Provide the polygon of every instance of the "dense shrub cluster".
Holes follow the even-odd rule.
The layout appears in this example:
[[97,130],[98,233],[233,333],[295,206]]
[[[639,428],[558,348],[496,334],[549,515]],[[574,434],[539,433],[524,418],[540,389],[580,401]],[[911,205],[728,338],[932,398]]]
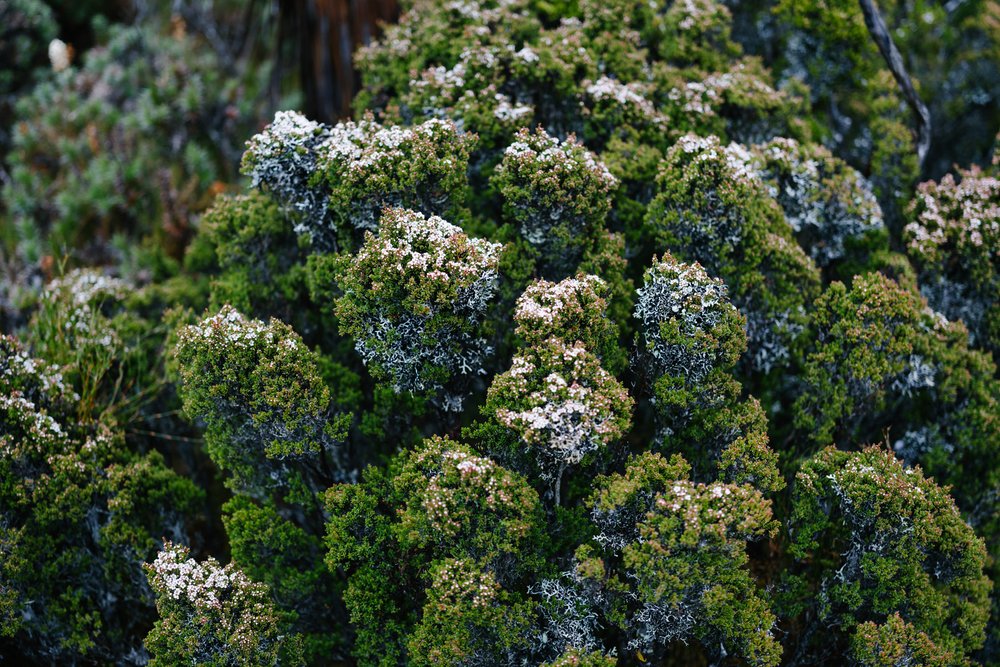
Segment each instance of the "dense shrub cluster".
[[[799,1],[778,8],[797,17],[774,47],[788,50],[778,78],[732,38],[754,11],[705,0],[656,4],[640,0],[581,0],[560,10],[529,0],[418,0],[358,56],[363,86],[356,119],[327,125],[285,110],[248,140],[241,162],[248,190],[216,197],[199,219],[181,265],[148,251],[129,251],[116,269],[59,269],[34,298],[19,338],[0,337],[0,653],[32,664],[419,665],[606,667],[613,665],[970,665],[1000,662],[996,579],[1000,570],[1000,379],[996,366],[1000,206],[997,164],[974,167],[916,187],[914,140],[852,14],[836,20]],[[34,231],[41,250],[97,223],[110,233],[129,214],[147,223],[160,215],[142,209],[169,191],[148,175],[164,168],[182,180],[200,152],[195,137],[229,93],[207,61],[190,70],[179,35],[145,58],[146,39],[126,31],[35,91],[37,96],[79,94],[80,117],[56,169],[16,171],[22,198],[8,195],[25,254]],[[826,140],[841,111],[811,112],[811,101],[836,98],[846,54],[801,50],[835,37],[811,33],[814,23],[837,26],[871,76],[871,89],[848,112],[868,124],[846,144]],[[134,143],[107,173],[87,136],[90,127]],[[67,184],[86,172],[111,187],[112,206],[83,196]],[[144,152],[152,127],[176,139]],[[120,114],[101,115],[110,94],[128,102]],[[21,143],[56,123],[26,124]],[[832,59],[826,73],[812,59],[825,53]]]

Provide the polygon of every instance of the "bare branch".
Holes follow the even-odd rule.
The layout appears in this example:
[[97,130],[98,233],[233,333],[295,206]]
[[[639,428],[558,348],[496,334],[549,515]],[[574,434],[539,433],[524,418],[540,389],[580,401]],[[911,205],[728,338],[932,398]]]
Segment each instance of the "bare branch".
[[904,97],[916,116],[917,124],[917,147],[919,164],[922,167],[931,142],[931,116],[927,107],[918,96],[898,50],[878,9],[873,0],[859,0],[867,28],[899,86]]

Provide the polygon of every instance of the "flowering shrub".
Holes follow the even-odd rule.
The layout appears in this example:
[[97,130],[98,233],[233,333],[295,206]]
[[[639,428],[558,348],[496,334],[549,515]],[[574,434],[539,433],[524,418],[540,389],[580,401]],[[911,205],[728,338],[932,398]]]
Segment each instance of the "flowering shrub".
[[633,401],[621,384],[601,366],[600,361],[579,342],[568,344],[556,338],[546,343],[528,348],[514,358],[510,369],[495,378],[488,392],[484,413],[490,415],[502,426],[512,431],[533,453],[545,478],[554,480],[554,493],[558,504],[561,477],[567,467],[578,464],[589,454],[597,452],[623,436],[629,427]]
[[[397,459],[392,476],[368,472],[362,484],[333,486],[327,493],[329,564],[348,572],[348,588],[344,598],[353,621],[358,626],[357,653],[365,661],[384,655],[395,661],[407,654],[410,661],[433,663],[440,660],[457,661],[481,652],[481,663],[524,641],[523,634],[529,623],[527,600],[502,588],[519,574],[539,565],[533,554],[538,544],[542,519],[538,496],[522,478],[459,443],[435,436]],[[414,625],[417,610],[423,609],[422,619]],[[428,582],[414,587],[412,581]]]
[[[4,270],[4,323],[23,327],[0,377],[0,532],[0,657],[20,662],[428,665],[692,665],[993,664],[998,654],[997,597],[989,592],[1000,558],[1000,391],[985,317],[994,291],[992,171],[970,171],[925,187],[909,209],[917,157],[895,86],[879,68],[861,67],[869,86],[859,107],[810,113],[810,102],[841,99],[829,88],[815,97],[787,70],[775,79],[764,63],[786,53],[785,34],[773,33],[774,51],[747,58],[736,41],[755,8],[706,0],[651,4],[643,0],[420,0],[357,57],[364,85],[354,120],[328,126],[285,110],[250,140],[242,162],[249,189],[220,196],[190,228],[198,233],[180,263],[155,248],[115,242],[116,266],[78,270],[47,262]],[[871,51],[853,21],[844,42]]]
[[150,665],[166,665],[183,663],[234,664],[258,666],[303,664],[297,637],[288,633],[269,598],[266,587],[253,581],[231,564],[224,567],[212,558],[200,563],[189,557],[188,548],[167,542],[153,563],[146,565],[147,576],[157,597],[157,607],[160,617],[146,641],[151,653]]
[[610,194],[618,183],[614,176],[571,136],[565,143],[549,136],[540,127],[534,134],[522,129],[516,136],[516,141],[508,146],[493,178],[493,183],[503,198],[506,215],[516,223],[522,236],[541,254],[542,273],[560,277],[573,270],[598,231],[602,229],[610,206]]
[[230,481],[234,488],[258,496],[271,487],[292,487],[303,483],[318,491],[320,483],[334,479],[338,471],[336,446],[342,439],[343,421],[328,413],[330,394],[318,372],[315,357],[288,326],[274,319],[269,323],[248,319],[229,305],[213,316],[179,331],[176,352],[185,411],[204,419],[208,425],[207,440],[209,453],[220,467],[233,475]]
[[153,613],[150,591],[142,584],[141,565],[155,552],[161,538],[187,539],[185,526],[201,498],[200,488],[172,471],[158,452],[140,454],[128,448],[119,425],[97,421],[91,407],[81,405],[79,392],[50,362],[34,358],[13,338],[1,336],[0,341],[0,529],[3,556],[0,560],[0,653],[40,662],[112,662],[146,654],[140,642]]
[[975,168],[959,173],[960,181],[950,174],[944,177],[940,183],[928,182],[921,185],[910,211],[913,219],[904,230],[908,253],[918,268],[922,292],[931,307],[954,320],[962,319],[969,330],[971,344],[996,353],[1000,348],[1000,254],[996,251],[1000,240],[1000,180]]
[[746,349],[745,321],[728,299],[727,288],[721,280],[709,278],[699,264],[686,265],[667,255],[647,270],[644,285],[639,291],[635,314],[641,325],[637,337],[636,369],[651,386],[653,408],[657,418],[659,447],[669,450],[678,450],[690,459],[698,479],[714,479],[716,470],[727,481],[752,484],[766,490],[779,490],[783,485],[777,466],[777,455],[768,448],[767,419],[756,399],[740,400],[741,387],[731,374],[739,357]]
[[656,234],[659,241],[684,260],[699,262],[709,274],[726,280],[736,304],[748,319],[748,336],[754,355],[750,362],[755,369],[766,372],[788,360],[806,321],[805,306],[819,290],[818,270],[792,239],[791,229],[754,170],[751,155],[739,145],[723,146],[716,137],[702,138],[687,134],[670,150],[657,178],[658,191],[647,212],[646,223]]
[[752,487],[723,483],[697,484],[685,479],[688,464],[678,457],[670,461],[648,453],[630,460],[623,475],[615,474],[598,480],[589,503],[605,549],[603,560],[598,553],[586,554],[584,576],[603,581],[609,596],[619,600],[607,606],[609,619],[624,630],[629,650],[648,656],[661,655],[671,642],[698,639],[710,653],[737,655],[751,664],[776,665],[782,650],[771,632],[776,620],[747,570],[746,541],[772,534],[776,528],[768,502]]
[[434,215],[454,214],[462,201],[466,181],[465,170],[475,136],[458,132],[454,123],[430,120],[417,127],[382,126],[370,118],[329,127],[313,122],[294,112],[278,112],[272,124],[250,140],[243,160],[242,171],[251,176],[254,187],[264,187],[299,216],[294,230],[306,235],[320,247],[332,246],[362,232],[376,230],[383,207],[399,206]]
[[[490,351],[487,344],[473,335],[496,291],[499,244],[468,237],[461,229],[438,217],[401,209],[386,210],[378,236],[368,233],[364,244],[355,257],[344,257],[337,270],[337,282],[342,293],[335,305],[343,333],[355,337],[356,349],[374,376],[390,381],[395,390],[437,395],[448,386],[484,373],[483,364]],[[441,395],[443,407],[454,410],[461,409],[462,392]]]

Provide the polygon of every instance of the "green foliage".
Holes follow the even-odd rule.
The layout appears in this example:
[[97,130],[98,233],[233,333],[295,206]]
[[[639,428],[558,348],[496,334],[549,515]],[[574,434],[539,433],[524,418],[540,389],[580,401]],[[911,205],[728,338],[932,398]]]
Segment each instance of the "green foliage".
[[927,635],[902,619],[899,614],[891,614],[883,625],[869,622],[859,625],[857,632],[852,640],[852,653],[856,664],[862,667],[894,667],[901,664],[919,664],[928,667],[946,667],[971,663],[958,659],[952,651],[945,650],[935,645]]
[[777,619],[748,571],[747,541],[773,534],[777,527],[768,502],[750,486],[718,483],[696,484],[684,478],[689,466],[678,456],[669,461],[647,452],[629,461],[625,473],[598,479],[591,500],[592,516],[601,532],[595,539],[605,547],[605,560],[591,554],[581,565],[584,577],[604,579],[608,595],[622,598],[612,605],[614,622],[627,634],[629,650],[648,656],[661,656],[672,642],[694,638],[701,642],[709,654],[736,654],[751,665],[778,665],[781,648],[771,631]]
[[323,480],[330,481],[337,471],[336,445],[344,439],[344,418],[329,414],[330,392],[320,376],[315,356],[288,325],[273,319],[269,323],[248,319],[228,305],[218,313],[180,331],[175,352],[181,381],[180,393],[186,413],[204,419],[208,430],[206,436],[209,454],[220,467],[233,475],[227,482],[235,489],[258,497],[274,487],[292,492],[304,485],[315,493]]
[[808,584],[806,593],[815,609],[814,621],[836,631],[824,633],[825,642],[803,648],[810,651],[836,651],[838,646],[829,644],[839,633],[841,642],[856,630],[860,633],[855,650],[877,656],[872,626],[858,626],[866,622],[885,623],[896,613],[913,628],[906,631],[897,623],[887,631],[896,643],[909,634],[908,642],[918,641],[917,631],[924,633],[941,649],[964,657],[982,645],[989,608],[990,583],[982,571],[987,560],[984,544],[963,519],[947,491],[923,474],[919,467],[907,468],[889,452],[874,446],[853,454],[828,448],[805,463],[796,478],[789,528],[792,539],[788,550],[799,562],[799,574]]
[[80,406],[80,395],[49,362],[32,357],[14,338],[0,337],[0,561],[0,653],[37,661],[84,662],[115,662],[141,649],[141,639],[152,621],[152,601],[142,581],[141,563],[155,553],[162,536],[185,539],[185,523],[202,497],[198,487],[170,470],[158,452],[139,454],[126,447],[122,434],[113,420],[95,421],[93,406]]
[[116,232],[139,237],[149,234],[178,254],[189,235],[188,216],[209,204],[215,181],[231,174],[235,137],[242,134],[253,109],[252,97],[241,97],[241,82],[224,76],[213,51],[198,47],[194,37],[163,36],[150,29],[116,26],[110,29],[107,43],[86,53],[80,68],[70,67],[42,82],[18,102],[9,179],[2,193],[13,223],[2,242],[26,261],[33,262],[47,254],[73,254],[92,261],[108,256],[107,243]]
[[667,254],[646,271],[644,286],[639,290],[635,313],[641,329],[636,337],[636,364],[638,373],[650,385],[652,406],[657,420],[657,449],[683,453],[692,462],[697,480],[710,480],[718,477],[730,482],[751,484],[764,491],[779,491],[784,485],[777,467],[777,455],[768,448],[767,419],[756,399],[740,400],[741,387],[731,374],[738,359],[747,347],[745,321],[729,300],[726,285],[720,280],[710,278],[699,264],[687,265]]
[[538,496],[522,478],[459,443],[435,436],[418,448],[395,459],[388,474],[369,469],[362,484],[333,486],[327,493],[329,566],[347,574],[346,604],[357,634],[353,653],[362,664],[391,665],[404,660],[421,664],[452,664],[484,651],[499,656],[523,641],[530,607],[525,599],[501,586],[535,570],[540,564],[534,554],[541,538],[542,516]]
[[[878,273],[856,277],[850,289],[836,281],[816,303],[812,324],[818,336],[805,359],[803,379],[806,389],[794,405],[796,427],[815,444],[871,442],[881,438],[884,430],[898,424],[898,430],[890,434],[894,449],[910,463],[918,462],[942,483],[955,485],[955,494],[964,510],[977,508],[976,524],[992,525],[993,490],[997,484],[1000,466],[995,448],[985,443],[997,442],[1000,415],[995,365],[987,355],[968,349],[966,329],[927,308],[921,298]],[[962,480],[974,480],[975,484],[962,484]]]

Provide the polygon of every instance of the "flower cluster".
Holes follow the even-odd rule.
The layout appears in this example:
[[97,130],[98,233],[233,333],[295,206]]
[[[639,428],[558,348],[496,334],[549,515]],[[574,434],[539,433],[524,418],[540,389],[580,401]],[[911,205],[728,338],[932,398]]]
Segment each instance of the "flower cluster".
[[463,389],[454,385],[483,374],[483,360],[492,352],[486,342],[474,334],[496,292],[500,244],[468,237],[461,229],[438,217],[401,209],[386,210],[378,236],[369,233],[356,257],[344,258],[338,266],[337,281],[342,293],[335,304],[342,332],[355,338],[356,349],[374,377],[390,381],[395,390],[437,395],[448,386],[459,392],[444,401],[459,408]]
[[357,123],[341,123],[331,129],[328,136],[318,147],[317,163],[320,174],[330,190],[329,207],[339,224],[361,231],[377,229],[382,209],[387,206],[400,206],[430,215],[445,215],[456,211],[462,200],[470,152],[475,142],[475,135],[461,132],[453,122],[433,119],[412,127],[382,126],[367,118]]
[[550,470],[578,463],[588,454],[608,445],[623,435],[629,424],[633,401],[621,384],[601,367],[599,360],[580,343],[568,344],[556,338],[515,355],[510,369],[496,378],[488,393],[487,408],[493,410],[498,421],[505,426],[516,431],[523,440],[534,448],[539,457]]
[[544,272],[560,278],[573,271],[596,233],[602,228],[611,204],[610,195],[618,183],[605,166],[572,136],[562,143],[539,127],[533,134],[525,128],[518,132],[515,142],[508,146],[492,180],[503,198],[505,215],[516,224],[523,238],[540,252]]
[[146,640],[151,656],[151,665],[165,665],[181,661],[185,662],[252,665],[303,664],[298,636],[287,634],[283,620],[275,608],[266,586],[252,581],[232,563],[223,567],[212,558],[200,563],[189,557],[189,548],[167,542],[157,557],[146,569],[150,584],[156,594],[160,618]]
[[538,530],[541,509],[536,492],[519,476],[505,469],[490,459],[475,454],[469,448],[444,438],[434,437],[429,439],[418,449],[403,456],[401,472],[393,480],[394,487],[405,501],[399,512],[398,531],[402,545],[434,549],[438,545],[447,544],[452,553],[459,552],[482,561],[490,560],[519,553]]
[[1000,351],[1000,254],[996,251],[1000,243],[1000,179],[974,168],[959,173],[960,181],[949,173],[938,183],[931,181],[921,185],[911,209],[912,221],[903,229],[908,253],[918,267],[922,293],[932,307],[954,320],[962,319],[968,328],[971,341],[986,350]]
[[516,333],[530,346],[540,345],[551,339],[556,338],[581,342],[604,359],[617,345],[617,327],[606,315],[608,291],[607,283],[595,275],[580,274],[557,283],[541,280],[531,283],[517,300],[513,318],[517,325]]
[[461,133],[454,123],[433,119],[414,127],[383,126],[369,117],[357,122],[343,122],[331,127],[310,121],[296,112],[277,112],[273,123],[249,141],[243,160],[243,171],[251,176],[255,187],[264,186],[280,201],[297,213],[296,232],[307,236],[319,247],[335,246],[338,240],[348,241],[364,231],[376,231],[383,207],[402,206],[437,216],[451,212],[461,203],[470,151],[475,141],[474,135]]

